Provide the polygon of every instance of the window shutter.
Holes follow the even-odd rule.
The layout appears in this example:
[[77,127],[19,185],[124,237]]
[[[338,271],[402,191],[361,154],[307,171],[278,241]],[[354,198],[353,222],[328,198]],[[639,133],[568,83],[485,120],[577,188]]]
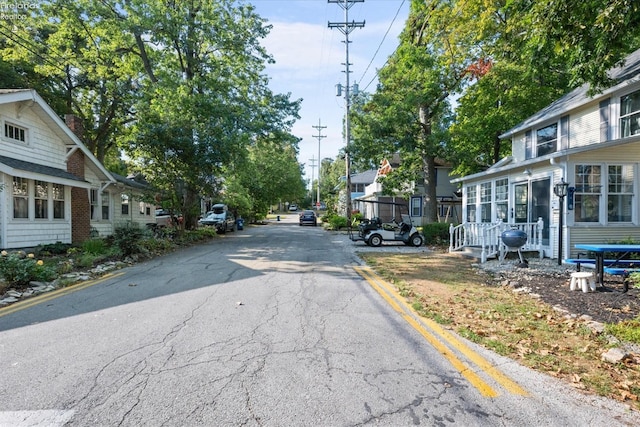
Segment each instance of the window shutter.
[[600,142],[604,142],[610,140],[610,128],[609,124],[610,118],[610,99],[606,99],[599,103],[600,121]]
[[527,130],[525,134],[525,159],[529,159],[533,158],[533,149],[532,132],[531,130]]

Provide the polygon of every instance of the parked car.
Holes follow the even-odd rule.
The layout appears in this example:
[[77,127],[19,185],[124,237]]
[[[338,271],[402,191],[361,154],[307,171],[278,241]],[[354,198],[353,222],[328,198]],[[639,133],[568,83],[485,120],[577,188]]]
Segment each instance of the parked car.
[[182,223],[184,217],[180,214],[174,214],[172,215],[170,211],[166,209],[157,208],[155,212],[156,226],[159,227],[165,227],[176,226]]
[[298,210],[298,206],[295,204],[291,204],[289,207],[289,211],[293,212]]
[[233,214],[229,211],[227,206],[223,204],[216,204],[212,206],[212,210],[206,213],[208,214],[198,221],[202,226],[215,226],[218,233],[225,233],[228,231],[235,231],[236,227],[236,222]]
[[299,225],[301,226],[305,224],[310,224],[314,226],[317,226],[317,217],[314,211],[312,210],[303,210],[299,215]]

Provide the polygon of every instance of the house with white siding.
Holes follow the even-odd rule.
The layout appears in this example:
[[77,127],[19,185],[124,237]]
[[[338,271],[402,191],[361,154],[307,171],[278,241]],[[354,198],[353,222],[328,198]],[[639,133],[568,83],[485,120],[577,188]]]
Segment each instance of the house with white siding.
[[[469,247],[481,247],[483,260],[506,249],[500,242],[500,233],[507,228],[523,229],[529,235],[525,249],[538,251],[544,257],[565,259],[578,256],[574,245],[582,243],[612,243],[630,239],[640,242],[640,50],[630,55],[623,65],[610,71],[610,77],[616,82],[613,86],[593,95],[588,94],[589,85],[577,88],[500,136],[512,141],[512,154],[483,172],[451,180],[462,189],[463,222],[457,227],[451,227],[451,251],[462,250]],[[559,199],[553,187],[564,182],[568,184],[566,197]]]
[[70,243],[80,243],[96,233],[103,235],[111,234],[118,221],[131,220],[142,224],[155,221],[153,206],[142,202],[143,189],[126,181],[118,180],[100,163],[67,125],[33,89],[0,89],[0,248],[22,248],[57,242]]

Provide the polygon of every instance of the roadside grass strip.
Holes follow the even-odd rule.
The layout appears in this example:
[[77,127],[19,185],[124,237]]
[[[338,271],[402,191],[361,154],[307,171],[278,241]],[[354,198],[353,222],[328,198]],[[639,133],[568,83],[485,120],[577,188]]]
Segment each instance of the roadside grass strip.
[[113,278],[118,277],[124,274],[124,272],[118,272],[120,273],[107,274],[95,280],[91,280],[82,282],[53,291],[49,292],[21,301],[15,303],[9,306],[0,309],[0,317],[2,317],[43,303],[79,290],[87,288]]
[[466,344],[432,320],[424,318],[416,319],[417,314],[392,285],[381,278],[368,267],[354,266],[354,270],[368,282],[388,303],[396,311],[439,352],[485,397],[497,397],[499,393],[481,378],[446,345],[456,350],[509,392],[516,395],[527,396],[527,391],[496,368],[492,364]]

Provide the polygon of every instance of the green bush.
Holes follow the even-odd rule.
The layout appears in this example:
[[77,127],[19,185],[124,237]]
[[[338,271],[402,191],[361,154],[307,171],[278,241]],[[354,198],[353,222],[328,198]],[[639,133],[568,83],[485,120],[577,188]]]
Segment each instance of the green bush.
[[449,231],[450,225],[447,223],[431,223],[425,224],[422,228],[422,233],[425,238],[425,244],[430,245],[443,245],[449,243]]
[[109,249],[104,239],[97,238],[95,239],[90,239],[83,242],[81,246],[82,250],[87,253],[94,255],[102,255],[107,253]]
[[42,260],[36,260],[33,254],[27,254],[22,251],[10,254],[2,250],[0,257],[0,276],[10,285],[20,287],[26,286],[32,281],[49,281],[55,278],[56,272],[52,268],[45,266]]
[[170,251],[174,246],[173,242],[171,240],[165,239],[147,238],[140,241],[140,245],[148,252],[153,253],[161,253]]
[[112,236],[113,242],[120,250],[123,256],[128,256],[142,252],[143,248],[141,244],[142,239],[145,237],[145,230],[140,227],[137,223],[131,222],[126,222],[115,227],[114,232]]
[[55,255],[62,255],[67,253],[67,252],[73,245],[66,243],[58,242],[51,244],[42,245],[37,248],[36,253],[42,256]]
[[348,223],[348,219],[345,217],[334,214],[330,214],[323,217],[323,222],[327,222],[330,226],[330,228],[334,230],[338,230],[341,228],[347,227]]

